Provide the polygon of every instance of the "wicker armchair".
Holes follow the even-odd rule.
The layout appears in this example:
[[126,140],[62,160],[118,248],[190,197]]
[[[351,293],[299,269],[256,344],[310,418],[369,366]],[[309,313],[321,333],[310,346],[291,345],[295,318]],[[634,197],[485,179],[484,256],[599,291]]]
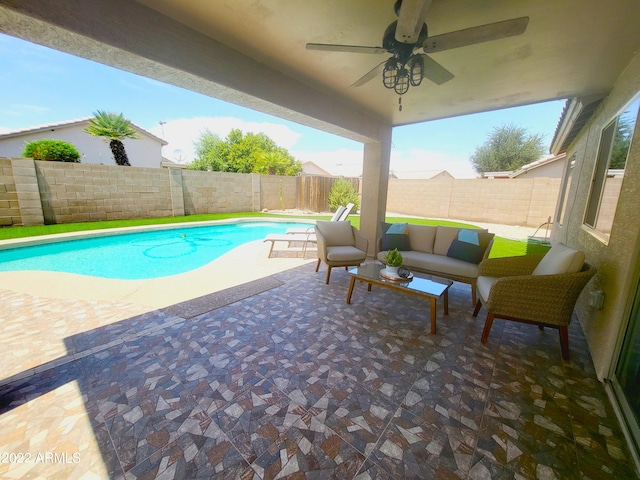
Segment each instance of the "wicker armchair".
[[315,228],[317,241],[318,259],[315,272],[318,272],[319,266],[323,261],[327,264],[328,268],[326,279],[326,283],[329,283],[332,267],[339,266],[358,266],[364,262],[367,256],[368,240],[354,227],[347,221],[317,221]]
[[[535,271],[545,255],[529,255],[525,256],[487,259],[479,265],[478,291],[479,298],[472,316],[476,317],[480,309],[484,305],[487,315],[481,341],[486,344],[495,317],[538,325],[541,329],[546,326],[558,329],[563,360],[569,360],[568,335],[568,328],[577,299],[583,289],[597,271],[588,264],[584,263],[581,269],[573,267],[574,273],[540,274]],[[566,250],[570,247],[560,246]]]

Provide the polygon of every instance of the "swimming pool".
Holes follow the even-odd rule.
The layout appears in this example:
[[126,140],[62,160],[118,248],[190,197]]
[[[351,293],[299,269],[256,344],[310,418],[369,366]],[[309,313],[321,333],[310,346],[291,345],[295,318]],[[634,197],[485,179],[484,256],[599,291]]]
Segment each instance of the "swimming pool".
[[284,233],[287,228],[310,227],[309,223],[291,222],[245,222],[239,223],[202,226],[184,226],[169,229],[95,237],[0,250],[0,272],[23,270],[41,270],[62,272],[116,279],[147,279],[180,274],[203,266],[244,243],[261,239],[271,233]]

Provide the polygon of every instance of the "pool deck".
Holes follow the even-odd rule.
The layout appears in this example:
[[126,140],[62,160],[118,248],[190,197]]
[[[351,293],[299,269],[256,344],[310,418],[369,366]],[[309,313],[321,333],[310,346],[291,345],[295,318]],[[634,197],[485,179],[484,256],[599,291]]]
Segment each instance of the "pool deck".
[[244,244],[202,267],[182,274],[153,279],[135,280],[108,279],[67,273],[38,271],[26,271],[0,272],[0,290],[10,290],[48,298],[112,301],[124,302],[151,308],[161,308],[271,275],[316,260],[316,252],[314,247],[310,246],[304,259],[300,249],[284,249],[285,244],[276,245],[272,258],[268,258],[269,244],[259,240]]

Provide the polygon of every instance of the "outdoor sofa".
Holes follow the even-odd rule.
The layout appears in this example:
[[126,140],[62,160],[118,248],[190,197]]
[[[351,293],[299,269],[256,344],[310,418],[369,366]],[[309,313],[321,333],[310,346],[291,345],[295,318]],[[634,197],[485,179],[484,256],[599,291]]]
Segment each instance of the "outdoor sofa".
[[378,248],[377,259],[384,263],[387,252],[396,248],[403,255],[403,265],[413,271],[434,275],[470,285],[473,306],[477,303],[476,292],[476,284],[479,273],[479,263],[489,255],[493,242],[494,234],[490,233],[485,229],[468,229],[444,226],[432,226],[408,224],[392,224],[381,222],[382,235],[378,240]]

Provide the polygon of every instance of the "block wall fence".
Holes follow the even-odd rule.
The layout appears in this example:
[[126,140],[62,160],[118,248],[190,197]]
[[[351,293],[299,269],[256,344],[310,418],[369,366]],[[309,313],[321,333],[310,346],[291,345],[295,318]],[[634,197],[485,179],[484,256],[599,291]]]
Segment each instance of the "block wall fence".
[[[0,159],[0,225],[35,225],[123,219],[180,216],[207,213],[222,213],[290,209],[310,202],[300,202],[299,196],[304,194],[304,177],[292,177],[169,169],[142,168],[36,161],[29,159]],[[533,178],[501,180],[480,179],[412,180],[390,179],[386,211],[400,214],[536,227],[554,215],[561,179]]]

